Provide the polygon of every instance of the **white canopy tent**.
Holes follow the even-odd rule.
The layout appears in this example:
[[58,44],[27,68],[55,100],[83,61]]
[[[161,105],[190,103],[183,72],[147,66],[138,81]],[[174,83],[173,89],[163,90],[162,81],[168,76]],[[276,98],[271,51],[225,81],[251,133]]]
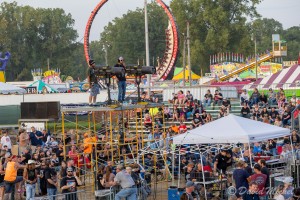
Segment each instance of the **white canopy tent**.
[[227,116],[219,119],[187,132],[188,133],[183,134],[173,137],[173,144],[204,144],[227,143],[245,143],[265,141],[269,139],[272,139],[287,136],[291,134],[289,129],[279,127],[261,122],[241,117],[231,114]]
[[[180,135],[173,137],[173,144],[181,145],[184,144],[223,144],[227,143],[232,144],[242,143],[246,143],[259,142],[291,135],[290,130],[286,128],[283,128],[272,125],[249,119],[241,117],[231,114],[227,116],[219,119],[192,130]],[[207,199],[206,194],[206,187],[204,182],[205,192],[205,199]],[[250,155],[250,162],[252,167],[251,156],[251,152]],[[204,173],[203,174],[203,180],[205,180]],[[201,163],[203,162],[201,156]],[[179,155],[179,161],[180,159],[180,153]],[[203,169],[203,163],[202,165],[202,171]],[[179,187],[179,180],[178,185]],[[179,164],[180,167],[180,161]]]
[[6,83],[0,82],[0,94],[22,94],[26,93],[26,90],[22,88]]

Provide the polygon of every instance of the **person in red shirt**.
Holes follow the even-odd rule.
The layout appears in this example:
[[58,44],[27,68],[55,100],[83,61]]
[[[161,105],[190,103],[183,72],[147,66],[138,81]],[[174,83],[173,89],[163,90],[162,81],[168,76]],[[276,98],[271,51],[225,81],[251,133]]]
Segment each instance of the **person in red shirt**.
[[258,194],[261,200],[266,197],[267,197],[266,191],[266,187],[267,175],[263,174],[262,174],[261,170],[261,166],[259,164],[255,164],[254,167],[254,174],[249,177],[248,180],[250,182],[255,181],[253,182],[257,183],[259,191],[258,190]]
[[187,126],[182,122],[180,122],[179,131],[179,133],[185,133],[187,130]]

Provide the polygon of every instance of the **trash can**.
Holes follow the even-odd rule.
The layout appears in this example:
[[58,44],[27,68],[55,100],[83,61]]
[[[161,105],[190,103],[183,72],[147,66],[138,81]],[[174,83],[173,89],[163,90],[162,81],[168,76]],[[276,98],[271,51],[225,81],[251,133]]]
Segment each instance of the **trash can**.
[[184,189],[182,188],[178,188],[174,186],[170,186],[168,189],[168,200],[180,200],[180,196],[184,193]]

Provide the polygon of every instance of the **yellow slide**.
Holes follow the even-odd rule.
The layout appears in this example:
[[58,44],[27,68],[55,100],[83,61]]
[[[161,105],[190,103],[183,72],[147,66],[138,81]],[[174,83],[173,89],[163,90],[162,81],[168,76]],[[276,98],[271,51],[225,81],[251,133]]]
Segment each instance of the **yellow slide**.
[[[242,72],[255,67],[256,63],[256,60],[254,59],[250,61],[246,64],[244,66],[230,72],[229,74],[220,76],[219,79],[220,81],[224,81],[229,79],[235,75],[242,73]],[[257,59],[257,63],[258,65],[269,60],[273,58],[273,52],[268,53],[270,54],[265,54],[261,56]]]
[[0,71],[0,82],[6,82],[5,77],[5,72],[4,71]]

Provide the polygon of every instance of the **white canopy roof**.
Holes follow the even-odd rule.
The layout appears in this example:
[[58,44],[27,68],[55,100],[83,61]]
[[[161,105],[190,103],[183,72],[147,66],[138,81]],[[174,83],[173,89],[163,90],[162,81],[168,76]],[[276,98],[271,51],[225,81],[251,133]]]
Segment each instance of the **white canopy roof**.
[[290,135],[290,130],[272,125],[249,119],[241,117],[231,114],[227,116],[219,119],[192,130],[180,135],[173,137],[173,144],[197,144],[220,143],[243,143],[264,141],[270,139],[277,138],[285,136]]
[[26,93],[26,90],[22,88],[9,84],[1,82],[0,83],[0,94],[16,94],[14,93],[22,94]]

